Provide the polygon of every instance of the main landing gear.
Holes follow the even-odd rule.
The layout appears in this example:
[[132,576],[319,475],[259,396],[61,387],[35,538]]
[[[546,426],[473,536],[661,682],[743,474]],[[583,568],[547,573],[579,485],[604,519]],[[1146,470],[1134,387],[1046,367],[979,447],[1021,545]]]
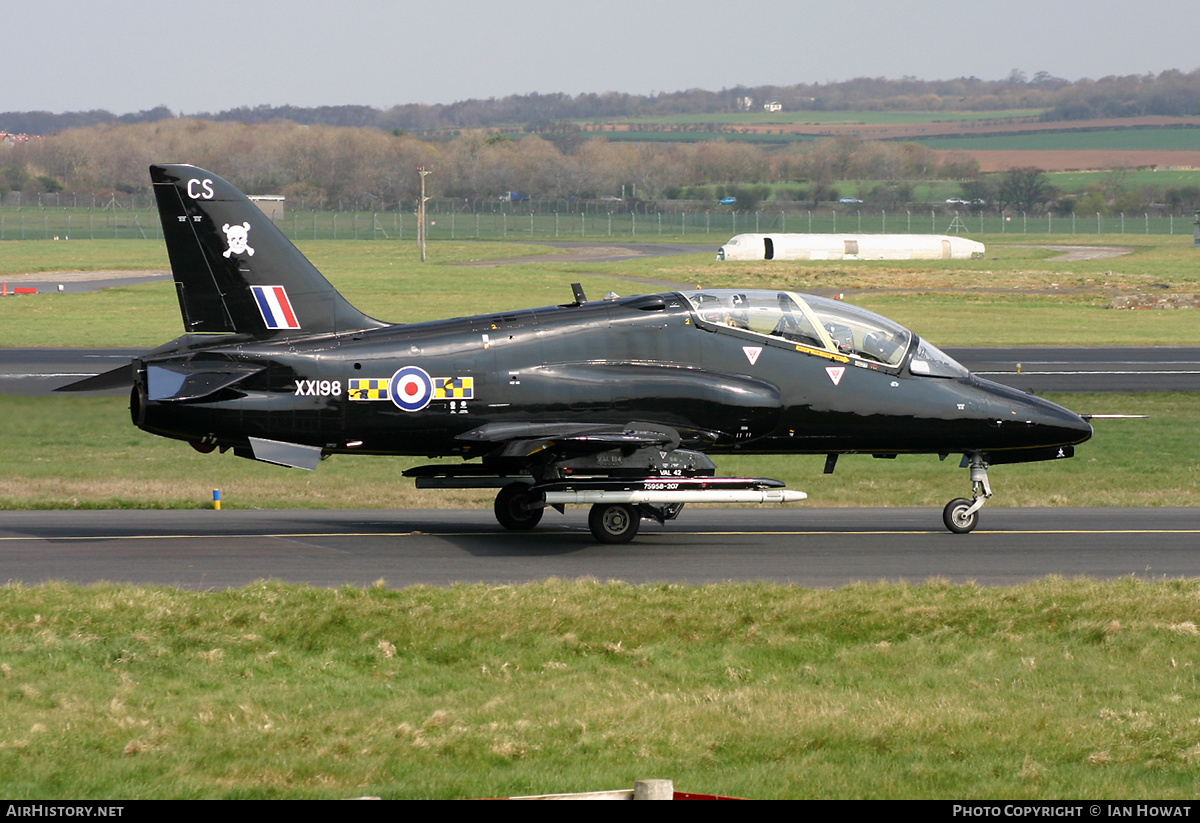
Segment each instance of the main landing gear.
[[715,476],[715,465],[702,453],[677,449],[662,452],[658,445],[641,448],[631,456],[619,450],[531,467],[508,462],[499,467],[485,462],[477,464],[420,466],[405,470],[405,476],[414,478],[418,489],[498,488],[493,507],[498,524],[509,530],[527,531],[537,527],[547,507],[563,513],[567,505],[590,505],[589,527],[597,542],[620,545],[634,540],[643,519],[663,524],[676,518],[687,502],[726,503],[791,503],[807,499],[806,493],[786,489],[782,481],[767,478]]
[[[649,517],[662,523],[677,516],[683,507],[682,503],[660,506],[644,504],[614,503],[595,503],[590,509],[588,521],[590,530],[598,542],[608,544],[624,544],[632,541],[637,534],[643,517]],[[533,530],[541,520],[546,506],[544,494],[531,491],[530,483],[514,482],[500,489],[494,504],[495,515],[500,525],[509,530],[520,531]]]
[[589,512],[589,528],[596,540],[601,543],[612,544],[623,544],[632,541],[639,531],[641,519],[652,519],[661,524],[676,518],[684,507],[685,503],[679,502],[662,505],[615,503],[594,503]]
[[943,512],[943,521],[948,530],[957,534],[970,533],[978,524],[978,512],[993,494],[988,480],[987,466],[979,453],[969,454],[969,465],[974,499],[956,498],[948,503]]
[[494,503],[494,513],[499,524],[509,530],[521,531],[534,529],[541,520],[544,512],[541,496],[530,493],[530,484],[521,482],[514,482],[500,489]]
[[641,514],[636,506],[629,504],[594,504],[590,509],[588,521],[590,530],[598,542],[609,544],[622,544],[630,542],[637,534],[640,526]]

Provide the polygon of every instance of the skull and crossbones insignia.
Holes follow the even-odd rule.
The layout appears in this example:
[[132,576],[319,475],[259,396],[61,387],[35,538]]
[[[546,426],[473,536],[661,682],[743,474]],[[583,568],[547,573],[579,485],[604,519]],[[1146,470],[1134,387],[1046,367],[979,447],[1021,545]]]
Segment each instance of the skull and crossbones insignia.
[[225,233],[228,248],[222,255],[228,259],[232,254],[246,254],[251,257],[255,254],[254,249],[248,246],[248,233],[251,227],[249,221],[239,225],[224,224],[223,229]]

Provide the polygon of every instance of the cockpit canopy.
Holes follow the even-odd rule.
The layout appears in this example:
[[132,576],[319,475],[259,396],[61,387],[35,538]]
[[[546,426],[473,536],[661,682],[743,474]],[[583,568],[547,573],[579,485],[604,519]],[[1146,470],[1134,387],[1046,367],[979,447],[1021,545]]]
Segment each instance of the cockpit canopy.
[[733,328],[788,341],[802,348],[821,350],[897,368],[901,366],[914,340],[918,343],[908,368],[915,375],[943,377],[964,377],[969,372],[935,347],[917,337],[907,329],[880,315],[843,302],[812,295],[803,295],[788,291],[713,289],[684,293],[699,319],[718,328]]

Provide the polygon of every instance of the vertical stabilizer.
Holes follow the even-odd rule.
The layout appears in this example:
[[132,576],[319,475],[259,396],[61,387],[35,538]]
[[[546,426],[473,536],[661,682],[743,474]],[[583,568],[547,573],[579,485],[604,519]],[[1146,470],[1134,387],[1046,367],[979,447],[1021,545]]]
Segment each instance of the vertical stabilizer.
[[151,165],[150,170],[185,328],[188,333],[243,333],[257,337],[298,336],[344,332],[385,326],[352,307],[267,217],[247,197],[222,178],[190,165]]

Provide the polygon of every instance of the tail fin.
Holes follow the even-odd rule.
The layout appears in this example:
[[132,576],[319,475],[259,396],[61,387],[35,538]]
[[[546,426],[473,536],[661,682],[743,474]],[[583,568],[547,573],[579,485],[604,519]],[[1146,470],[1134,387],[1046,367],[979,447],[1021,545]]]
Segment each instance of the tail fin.
[[248,198],[228,182],[204,170],[188,165],[151,165],[150,171],[185,328],[188,332],[244,333],[259,337],[312,335],[381,327],[387,324],[371,319],[350,305],[269,219]]

